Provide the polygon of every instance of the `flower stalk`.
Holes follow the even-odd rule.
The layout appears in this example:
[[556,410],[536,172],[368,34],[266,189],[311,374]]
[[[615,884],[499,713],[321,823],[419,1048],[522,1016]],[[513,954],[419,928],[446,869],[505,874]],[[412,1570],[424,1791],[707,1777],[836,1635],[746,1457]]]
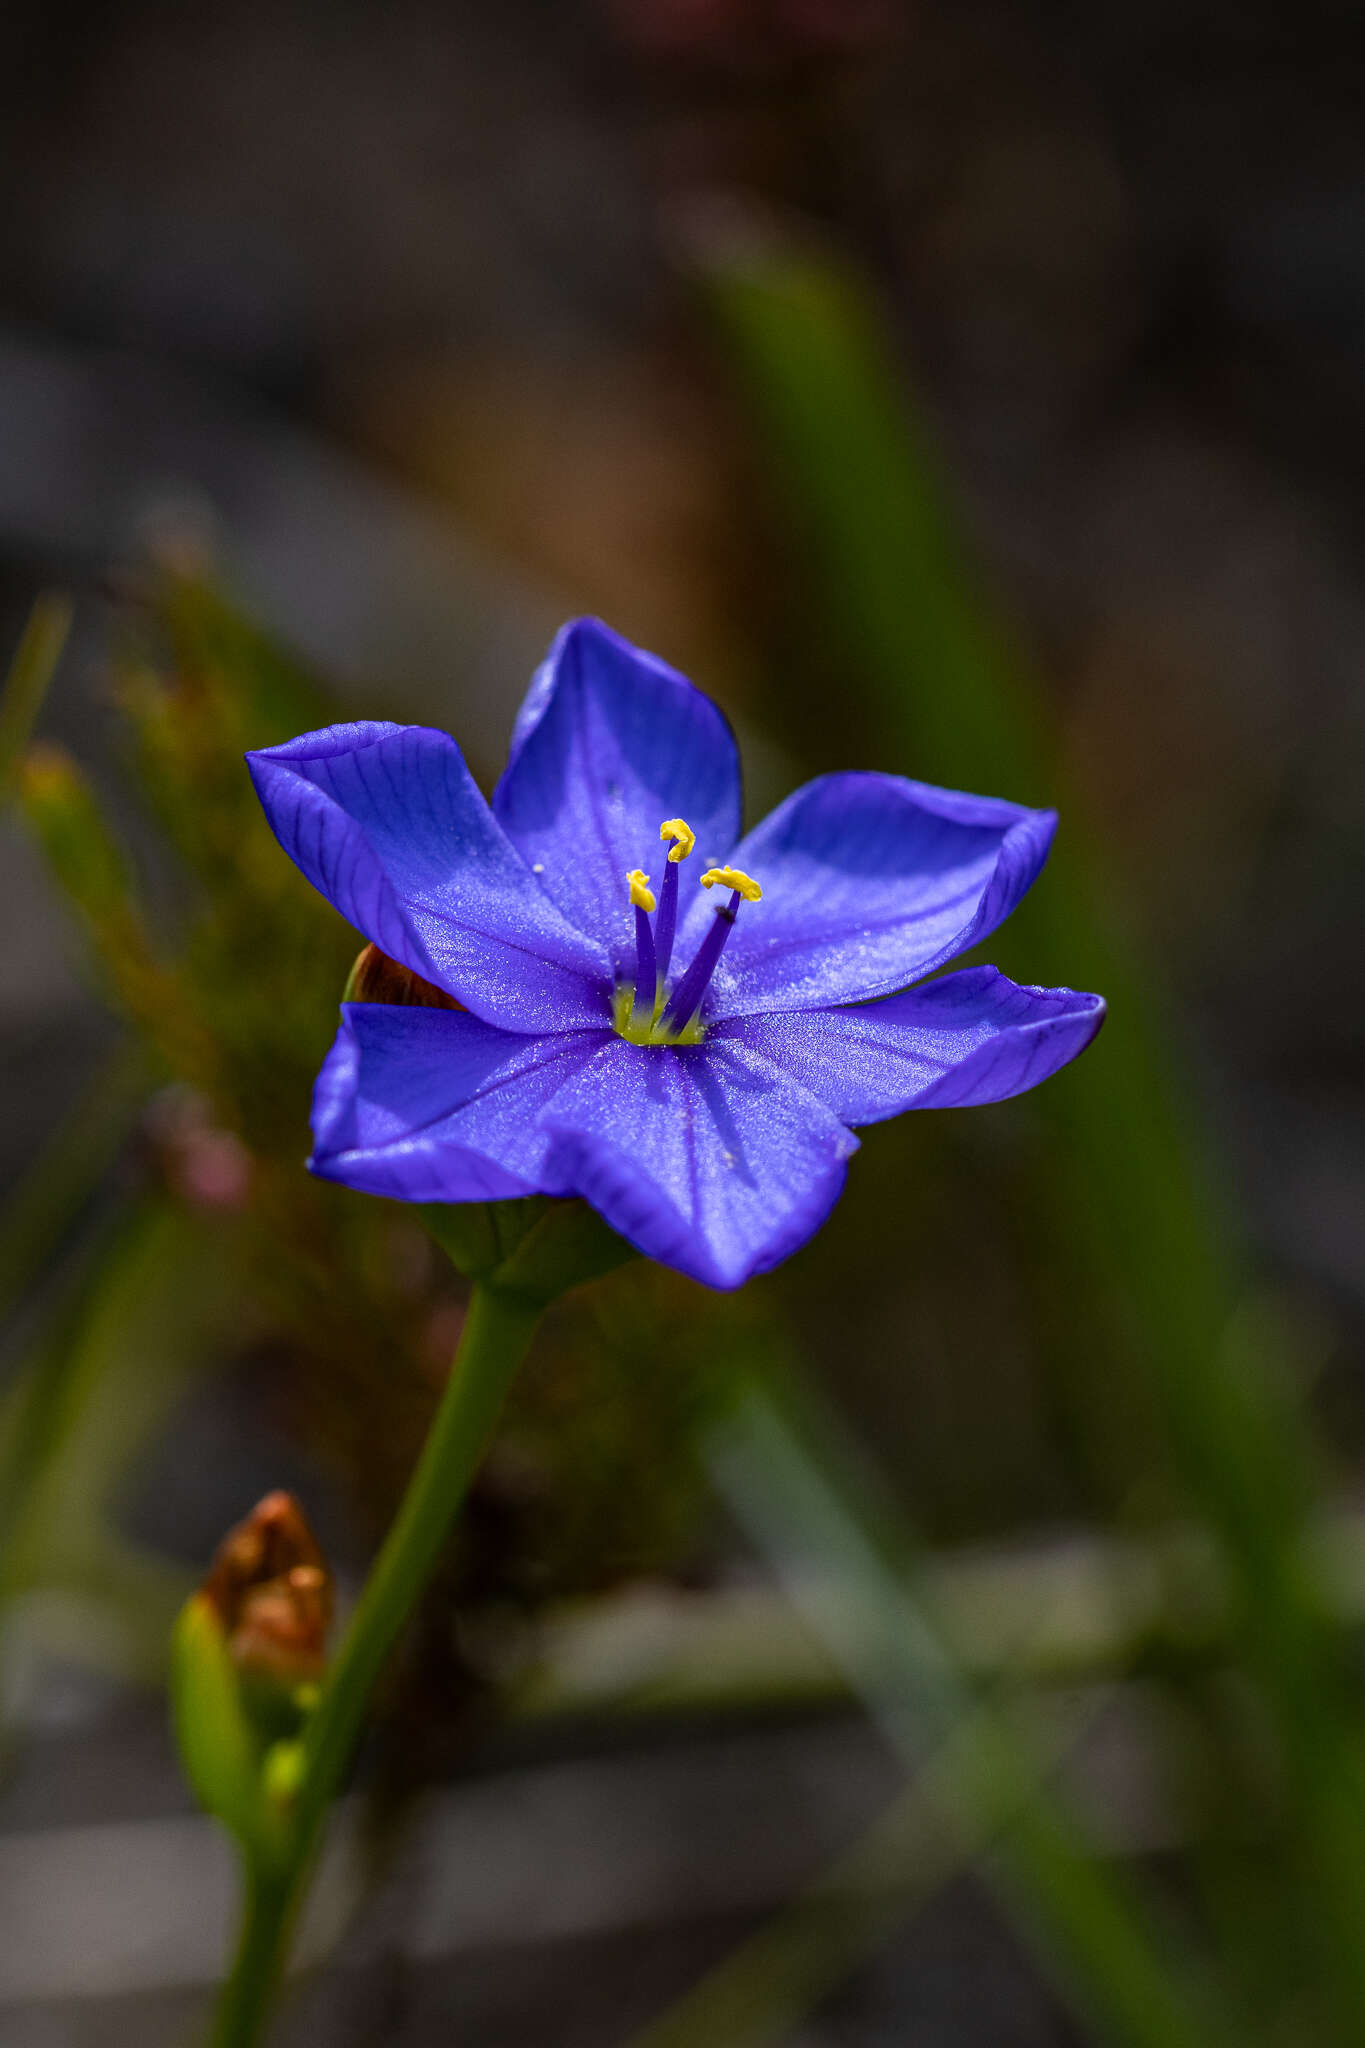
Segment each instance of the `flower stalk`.
[[298,1803],[300,1829],[305,1835],[317,1826],[331,1802],[358,1735],[373,1687],[405,1622],[434,1568],[493,1430],[510,1384],[528,1349],[543,1307],[539,1301],[504,1293],[491,1286],[475,1286],[460,1348],[444,1395],[398,1515],[368,1579],[305,1741],[306,1768]]
[[[555,1204],[544,1214],[520,1218],[531,1227],[492,1277],[476,1280],[458,1353],[420,1460],[300,1740],[292,1783],[271,1770],[272,1751],[255,1781],[258,1815],[244,1814],[236,1781],[233,1810],[213,1805],[238,1836],[244,1859],[243,1919],[237,1952],[216,2016],[212,2048],[251,2048],[258,2040],[280,1977],[326,1821],[359,1737],[374,1686],[443,1549],[544,1307],[562,1287],[600,1267],[607,1250],[576,1218],[561,1215],[578,1204]],[[195,1775],[203,1793],[203,1767]]]

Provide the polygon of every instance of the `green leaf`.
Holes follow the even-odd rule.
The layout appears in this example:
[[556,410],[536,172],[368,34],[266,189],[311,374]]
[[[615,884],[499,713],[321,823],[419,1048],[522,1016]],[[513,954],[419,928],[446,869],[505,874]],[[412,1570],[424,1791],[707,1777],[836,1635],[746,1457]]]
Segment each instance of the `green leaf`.
[[1312,1910],[1354,2039],[1365,2035],[1365,1779],[1349,1691],[1300,1559],[1320,1484],[1318,1449],[1303,1409],[1282,1393],[1289,1365],[1269,1332],[1247,1341],[1236,1311],[1244,1288],[1233,1210],[1193,1093],[1182,1080],[1160,981],[1127,932],[1098,835],[1086,827],[1084,793],[1065,788],[1041,695],[973,584],[926,428],[871,292],[854,269],[774,234],[697,247],[705,300],[741,374],[805,557],[815,619],[836,632],[843,686],[857,691],[880,719],[889,767],[964,789],[991,789],[1029,803],[1058,802],[1063,822],[1056,856],[991,953],[1006,972],[1103,992],[1111,1019],[1096,1049],[1038,1093],[1036,1114],[1055,1134],[1038,1194],[1073,1302],[1095,1301],[1121,1371],[1096,1376],[1095,1433],[1154,1398],[1172,1463],[1239,1580],[1248,1655],[1273,1705],[1295,1796],[1291,1823],[1313,1877]]

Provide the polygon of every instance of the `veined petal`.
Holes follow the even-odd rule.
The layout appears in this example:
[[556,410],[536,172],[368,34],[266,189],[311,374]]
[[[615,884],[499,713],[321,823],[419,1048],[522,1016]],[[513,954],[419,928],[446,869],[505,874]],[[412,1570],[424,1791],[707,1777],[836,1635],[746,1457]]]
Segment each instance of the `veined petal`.
[[843,1188],[846,1162],[859,1141],[815,1099],[769,1061],[740,1044],[663,1049],[635,1047],[617,1039],[545,1106],[540,1120],[553,1139],[545,1157],[542,1184],[548,1192],[580,1194],[639,1251],[712,1287],[730,1289],[782,1262],[822,1224]]
[[314,1172],[363,1190],[417,1201],[478,1199],[530,1192],[583,1196],[639,1250],[714,1287],[731,1288],[789,1255],[819,1226],[842,1188],[846,1161],[859,1142],[824,1105],[760,1054],[740,1043],[680,1048],[636,1047],[607,1032],[530,1037],[498,1031],[466,1013],[377,1005],[345,1005],[340,1033],[316,1086]]
[[338,725],[247,756],[257,792],[280,844],[320,892],[380,950],[449,992],[478,1015],[516,1031],[598,1028],[609,1016],[610,963],[604,950],[573,927],[544,895],[492,815],[452,738],[434,729],[365,722]]
[[674,814],[686,818],[707,858],[723,859],[740,831],[740,774],[733,736],[717,707],[680,674],[592,619],[580,619],[564,627],[531,685],[516,722],[506,769],[493,796],[494,813],[553,901],[576,925],[610,950],[619,967],[631,960],[633,927],[624,880],[627,870],[663,862],[659,825]]
[[1003,1100],[1040,1084],[1083,1051],[1104,1023],[1105,1005],[1100,996],[1017,985],[989,966],[948,975],[883,1001],[846,1008],[730,1019],[715,1026],[706,1043],[739,1043],[764,1056],[826,1104],[844,1123],[865,1124],[918,1108],[969,1106]]
[[[706,1006],[707,1019],[832,1006],[889,994],[955,956],[998,926],[1025,893],[1044,863],[1056,823],[1056,815],[875,773],[840,773],[818,778],[795,792],[738,845],[732,861],[762,883],[763,899],[739,919]],[[694,906],[687,936],[695,942],[705,923],[705,910]]]
[[464,1011],[352,1002],[343,1006],[340,1030],[315,1084],[312,1119],[315,1147],[309,1166],[318,1175],[372,1193],[413,1201],[497,1200],[538,1191],[538,1166],[547,1144],[534,1130],[535,1109],[559,1088],[568,1070],[591,1061],[605,1034],[581,1032],[537,1036],[505,1032]]

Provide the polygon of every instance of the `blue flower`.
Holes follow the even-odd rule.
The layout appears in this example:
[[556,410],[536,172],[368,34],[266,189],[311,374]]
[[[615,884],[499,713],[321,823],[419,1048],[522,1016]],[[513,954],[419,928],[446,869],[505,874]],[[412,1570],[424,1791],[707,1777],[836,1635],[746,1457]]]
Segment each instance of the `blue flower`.
[[350,1002],[315,1089],[313,1172],[368,1192],[425,1203],[578,1194],[644,1254],[724,1289],[782,1261],[820,1226],[841,1191],[858,1126],[916,1108],[995,1102],[1036,1085],[1082,1051],[1104,1019],[1099,996],[1018,986],[989,966],[909,987],[999,926],[1041,870],[1056,815],[875,773],[832,773],[805,785],[741,839],[739,762],[722,714],[681,675],[590,619],[564,627],[532,684],[515,725],[508,764],[489,806],[450,736],[428,728],[373,722],[343,723],[248,756],[256,788],[277,838],[306,876],[373,945],[463,1007]]

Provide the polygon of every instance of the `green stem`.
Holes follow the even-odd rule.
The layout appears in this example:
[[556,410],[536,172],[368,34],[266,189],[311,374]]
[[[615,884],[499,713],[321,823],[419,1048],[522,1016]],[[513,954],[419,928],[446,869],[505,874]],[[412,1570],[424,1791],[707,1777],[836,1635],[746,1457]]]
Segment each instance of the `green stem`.
[[73,619],[73,605],[67,594],[49,591],[40,596],[34,605],[0,691],[0,793],[10,792],[15,768],[26,747],[67,643]]
[[305,1831],[315,1825],[331,1802],[363,1722],[370,1694],[408,1615],[438,1559],[456,1513],[487,1444],[511,1382],[528,1349],[541,1312],[541,1305],[476,1285],[451,1378],[397,1518],[368,1579],[309,1732],[307,1768],[298,1815]]
[[476,1284],[458,1353],[444,1396],[395,1522],[366,1583],[308,1733],[304,1776],[282,1852],[268,1863],[260,1856],[249,1871],[242,1939],[220,2006],[213,2048],[249,2048],[257,2041],[279,1976],[324,1824],[359,1736],[374,1686],[435,1564],[491,1434],[513,1376],[528,1349],[543,1304]]
[[279,1975],[284,1957],[284,1933],[289,1921],[288,1885],[249,1867],[245,1883],[242,1922],[231,1974],[226,1982],[215,2019],[211,2048],[249,2048],[256,2036]]

